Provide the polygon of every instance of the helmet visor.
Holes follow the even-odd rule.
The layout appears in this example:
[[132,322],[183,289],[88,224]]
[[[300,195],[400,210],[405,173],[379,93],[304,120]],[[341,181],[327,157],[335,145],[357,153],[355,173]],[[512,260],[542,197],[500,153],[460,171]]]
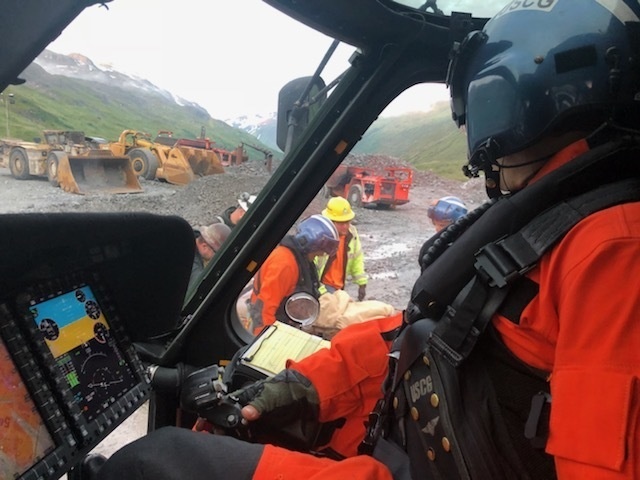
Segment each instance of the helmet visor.
[[326,236],[322,236],[319,240],[317,244],[319,249],[329,255],[333,255],[337,252],[339,244],[339,240]]

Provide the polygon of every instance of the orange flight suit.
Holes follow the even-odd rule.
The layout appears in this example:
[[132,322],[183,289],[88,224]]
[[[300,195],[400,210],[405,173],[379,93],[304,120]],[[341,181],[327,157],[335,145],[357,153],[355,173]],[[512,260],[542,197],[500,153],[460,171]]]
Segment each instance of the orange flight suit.
[[300,362],[289,361],[287,367],[297,370],[311,380],[318,393],[320,401],[320,421],[324,422],[342,418],[347,418],[345,425],[336,431],[328,447],[349,458],[339,462],[326,458],[320,458],[270,445],[266,445],[253,479],[280,479],[284,480],[305,478],[305,480],[347,478],[374,480],[391,480],[391,474],[384,465],[369,456],[357,455],[357,448],[365,433],[364,423],[373,409],[377,400],[382,395],[381,386],[387,372],[390,343],[384,340],[381,333],[393,330],[402,323],[402,313],[393,316],[352,325],[338,332],[331,341],[331,348],[322,350]]
[[[554,456],[558,479],[603,480],[640,479],[640,295],[636,292],[640,271],[640,201],[611,207],[591,215],[577,224],[526,276],[540,284],[539,294],[524,308],[518,325],[496,314],[493,324],[510,350],[527,364],[549,372],[552,401],[547,452]],[[340,337],[336,335],[331,350],[324,350],[292,366],[312,381],[320,396],[320,420],[335,418],[349,411],[349,401],[374,402],[367,397],[375,392],[365,377],[371,373],[379,386],[381,365],[375,356],[383,355],[383,340],[375,341],[375,334],[365,340],[354,335]],[[267,446],[253,479],[290,479],[303,477],[308,480],[344,478],[390,479],[390,474],[378,461],[366,456],[351,457],[338,462]],[[588,149],[586,142],[579,141],[555,155],[536,175],[535,181]],[[362,324],[373,327],[376,322]]]

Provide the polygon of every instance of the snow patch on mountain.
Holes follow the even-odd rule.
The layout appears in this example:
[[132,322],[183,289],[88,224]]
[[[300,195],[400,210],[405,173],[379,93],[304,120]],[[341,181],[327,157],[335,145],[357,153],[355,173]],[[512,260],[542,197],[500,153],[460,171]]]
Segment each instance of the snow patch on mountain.
[[147,80],[134,75],[127,74],[114,70],[113,65],[107,64],[98,66],[89,58],[81,54],[75,53],[68,55],[59,54],[49,50],[45,50],[33,61],[48,73],[54,75],[58,75],[106,84],[115,85],[127,90],[140,90],[159,95],[181,106],[194,108],[200,110],[209,115],[207,111],[197,103],[187,100],[157,86]]
[[268,114],[257,114],[251,116],[247,115],[225,120],[225,122],[231,126],[244,130],[260,140],[263,143],[276,150],[280,150],[276,143],[277,117],[276,112]]

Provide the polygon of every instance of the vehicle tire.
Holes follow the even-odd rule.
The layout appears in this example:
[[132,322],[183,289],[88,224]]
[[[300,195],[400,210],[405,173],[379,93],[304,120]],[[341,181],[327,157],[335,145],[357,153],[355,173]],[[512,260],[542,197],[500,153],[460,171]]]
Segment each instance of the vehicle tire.
[[130,159],[135,174],[147,180],[151,180],[155,179],[156,173],[158,166],[158,159],[149,149],[141,148],[133,148],[127,154]]
[[377,203],[376,206],[377,209],[382,210],[390,210],[395,209],[395,205],[391,204],[383,203]]
[[362,199],[363,191],[362,186],[358,184],[353,184],[349,189],[348,196],[348,200],[352,207],[361,207],[363,203]]
[[59,187],[60,185],[58,174],[58,169],[60,161],[59,156],[64,155],[62,152],[50,152],[47,158],[46,169],[47,167],[47,176],[49,183],[55,187]]
[[28,158],[26,152],[21,148],[16,148],[11,151],[9,163],[11,173],[14,178],[22,180],[29,178],[30,174],[29,169]]

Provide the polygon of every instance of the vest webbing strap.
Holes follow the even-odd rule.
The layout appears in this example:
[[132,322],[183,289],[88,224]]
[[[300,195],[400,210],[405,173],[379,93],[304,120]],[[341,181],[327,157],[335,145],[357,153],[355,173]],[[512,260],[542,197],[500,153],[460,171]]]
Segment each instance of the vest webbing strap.
[[412,291],[410,306],[413,314],[407,320],[414,321],[424,317],[440,318],[446,308],[476,273],[474,254],[486,245],[516,232],[525,226],[540,213],[566,199],[576,197],[601,186],[627,178],[636,178],[640,176],[640,162],[633,161],[639,153],[640,147],[635,140],[620,139],[593,148],[518,192],[501,199],[491,206],[426,268],[416,282]]
[[514,234],[484,247],[476,254],[476,263],[477,275],[461,292],[447,310],[431,337],[431,345],[453,364],[457,366],[468,357],[491,318],[500,307],[514,282],[535,266],[542,255],[580,221],[593,213],[618,204],[640,200],[640,179],[632,178],[603,186],[558,204],[540,215]]
[[289,236],[285,236],[280,244],[290,250],[294,256],[299,270],[299,277],[297,283],[298,287],[302,287],[305,292],[312,293],[317,298],[319,295],[318,291],[319,283],[315,266],[301,251],[300,248],[295,239]]
[[595,212],[623,203],[640,200],[640,179],[633,178],[603,186],[574,198],[560,203],[540,215],[516,233],[500,241],[486,245],[476,255],[476,269],[489,285],[501,288],[510,283],[535,266],[542,255],[580,221]]

